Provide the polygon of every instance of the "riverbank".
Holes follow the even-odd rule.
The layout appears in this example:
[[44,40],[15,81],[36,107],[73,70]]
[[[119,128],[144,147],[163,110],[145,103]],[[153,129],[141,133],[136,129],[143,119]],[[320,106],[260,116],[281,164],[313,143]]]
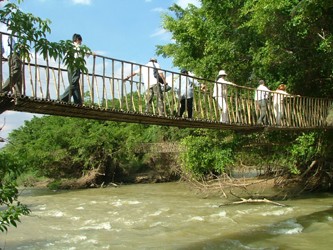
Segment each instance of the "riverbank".
[[199,181],[187,176],[183,176],[179,178],[170,178],[170,176],[166,177],[153,171],[134,175],[127,179],[127,182],[118,182],[102,183],[98,185],[94,183],[89,183],[88,178],[84,177],[77,179],[59,179],[59,180],[43,178],[44,179],[31,179],[22,183],[20,186],[40,188],[47,188],[51,190],[69,190],[96,188],[117,187],[124,185],[139,184],[149,184],[171,182],[183,182],[195,193],[200,197],[206,198],[209,197],[220,197],[227,200],[252,199],[265,199],[280,200],[297,197],[304,191],[300,183],[295,180],[283,176],[275,177],[266,176],[244,177],[232,178],[226,175],[217,176],[209,180],[203,180]]

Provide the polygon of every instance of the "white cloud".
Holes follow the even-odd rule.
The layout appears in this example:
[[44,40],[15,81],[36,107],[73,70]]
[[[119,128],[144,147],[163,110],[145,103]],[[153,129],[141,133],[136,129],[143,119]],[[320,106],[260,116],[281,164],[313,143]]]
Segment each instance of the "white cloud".
[[196,6],[196,7],[200,7],[201,5],[200,1],[198,0],[177,0],[176,3],[178,5],[183,8],[185,8],[189,5],[187,4],[192,4]]
[[163,29],[160,29],[156,30],[156,32],[150,35],[150,37],[154,37],[161,36],[167,33],[167,30]]
[[151,10],[154,12],[162,12],[166,10],[162,8],[161,8],[155,8]]
[[157,37],[161,40],[168,41],[170,41],[172,37],[171,38],[171,33],[168,31],[162,28],[158,29],[154,32],[154,33],[149,36],[152,37]]
[[71,0],[73,4],[76,4],[89,5],[91,4],[92,0]]

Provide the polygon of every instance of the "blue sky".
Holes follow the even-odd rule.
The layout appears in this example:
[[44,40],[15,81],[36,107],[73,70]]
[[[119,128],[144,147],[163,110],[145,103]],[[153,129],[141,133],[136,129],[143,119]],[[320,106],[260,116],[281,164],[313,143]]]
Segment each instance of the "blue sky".
[[[170,42],[171,36],[161,28],[161,14],[168,11],[168,7],[175,3],[185,7],[189,3],[198,3],[198,1],[190,0],[25,0],[21,6],[24,11],[32,13],[44,19],[48,18],[52,21],[51,26],[52,33],[49,36],[49,40],[56,41],[67,39],[71,39],[73,33],[78,33],[82,35],[83,39],[83,43],[99,54],[119,59],[122,59],[144,64],[150,57],[155,55],[155,46],[168,43]],[[158,58],[162,68],[172,69],[171,59]]]
[[[48,38],[50,41],[55,41],[71,39],[73,33],[78,33],[82,35],[83,39],[83,43],[89,47],[98,54],[118,59],[144,64],[150,59],[148,58],[155,56],[156,45],[163,45],[171,42],[171,35],[162,29],[162,25],[161,14],[168,11],[168,8],[175,3],[185,8],[189,3],[199,6],[199,0],[25,0],[20,6],[24,12],[28,12],[43,19],[48,19],[52,22],[50,26],[52,31]],[[0,128],[6,118],[6,125],[0,132],[0,137],[6,138],[8,134],[14,129],[23,125],[24,120],[32,119],[33,114],[8,111],[0,115]],[[171,59],[165,59],[161,57],[157,57],[162,69],[177,71],[179,70],[173,67]],[[3,1],[0,6],[4,5]]]

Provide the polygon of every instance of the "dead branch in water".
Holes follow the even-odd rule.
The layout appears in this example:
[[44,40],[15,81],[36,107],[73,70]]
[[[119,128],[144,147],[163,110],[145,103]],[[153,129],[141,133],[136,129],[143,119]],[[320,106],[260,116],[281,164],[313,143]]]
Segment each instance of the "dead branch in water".
[[261,199],[247,199],[241,198],[241,201],[237,201],[229,203],[219,205],[219,207],[225,206],[228,205],[235,205],[247,203],[267,203],[272,204],[277,206],[281,206],[285,207],[287,205],[283,204],[266,199],[267,198]]

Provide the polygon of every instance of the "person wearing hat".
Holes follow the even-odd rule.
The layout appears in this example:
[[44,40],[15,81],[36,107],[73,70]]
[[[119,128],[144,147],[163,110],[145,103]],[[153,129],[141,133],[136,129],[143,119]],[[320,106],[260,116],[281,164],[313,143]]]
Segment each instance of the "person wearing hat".
[[228,85],[236,86],[237,85],[233,83],[226,80],[225,78],[227,75],[225,71],[226,70],[220,70],[214,85],[213,93],[213,97],[217,100],[220,111],[221,112],[220,117],[220,122],[227,123],[229,122],[228,105],[228,103],[226,99],[227,97],[227,91]]
[[[187,113],[187,118],[192,118],[194,90],[194,86],[200,86],[200,84],[197,80],[193,78],[193,74],[190,75],[190,74],[187,70],[183,68],[181,72],[180,78],[176,79],[174,85],[174,89],[177,93],[177,96],[180,101],[179,117],[182,117],[186,109]],[[202,85],[201,89],[204,89],[204,85]]]
[[144,66],[140,67],[130,75],[123,79],[125,81],[132,77],[136,75],[141,75],[143,80],[143,84],[146,91],[146,106],[145,113],[149,113],[153,100],[153,99],[156,94],[157,103],[157,107],[158,113],[161,117],[164,113],[163,95],[161,86],[160,82],[165,85],[167,84],[162,70],[160,70],[160,66],[156,58],[150,58],[149,62]]

